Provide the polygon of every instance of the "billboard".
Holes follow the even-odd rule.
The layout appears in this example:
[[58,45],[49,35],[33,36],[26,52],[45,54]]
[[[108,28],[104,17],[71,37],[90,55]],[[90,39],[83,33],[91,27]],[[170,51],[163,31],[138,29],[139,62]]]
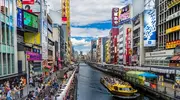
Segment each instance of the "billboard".
[[16,3],[17,7],[22,9],[22,5],[23,7],[22,2],[21,0],[20,0],[16,0]]
[[118,27],[119,23],[119,8],[113,8],[112,11],[112,26],[114,27]]
[[156,10],[154,9],[150,9],[152,10],[145,10],[144,13],[144,46],[147,47],[156,46]]
[[36,32],[38,32],[38,16],[34,14],[24,11],[23,12],[24,26],[25,29],[30,30]]
[[22,28],[23,28],[23,13],[22,9],[18,8],[17,9],[17,27]]
[[119,24],[122,25],[124,23],[130,22],[131,18],[129,17],[131,17],[130,10],[130,5],[128,5],[119,10]]
[[39,13],[40,11],[40,4],[37,0],[33,5],[29,4],[31,5],[27,4],[25,4],[23,5],[23,9],[28,11],[29,12]]
[[[22,4],[34,4],[35,0],[22,0]],[[37,1],[38,0],[36,0],[36,1]]]
[[24,35],[24,42],[27,43],[34,44],[38,44],[39,45],[41,41],[40,39],[41,39],[39,31],[38,33],[33,33],[25,32]]

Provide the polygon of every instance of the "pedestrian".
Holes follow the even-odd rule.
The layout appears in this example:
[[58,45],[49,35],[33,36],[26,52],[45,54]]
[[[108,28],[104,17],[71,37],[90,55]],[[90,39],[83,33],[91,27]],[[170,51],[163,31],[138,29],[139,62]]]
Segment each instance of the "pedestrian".
[[35,93],[36,98],[37,97],[39,93],[38,88],[36,88]]
[[13,100],[12,95],[11,97],[11,92],[13,91],[9,90],[7,93],[7,100]]
[[29,82],[30,86],[34,87],[33,86],[33,79],[34,78],[30,77]]

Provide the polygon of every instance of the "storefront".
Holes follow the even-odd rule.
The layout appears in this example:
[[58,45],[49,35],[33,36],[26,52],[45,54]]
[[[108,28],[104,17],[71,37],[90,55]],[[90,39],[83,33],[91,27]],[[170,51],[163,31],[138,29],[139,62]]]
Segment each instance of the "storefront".
[[31,73],[29,75],[31,76],[29,77],[37,75],[39,71],[40,73],[41,71],[41,65],[42,55],[39,53],[32,52],[28,51],[26,51],[26,58],[28,62],[29,73]]
[[180,45],[177,45],[175,48],[174,52],[174,56],[171,58],[169,66],[172,67],[180,67]]
[[152,65],[155,66],[153,65],[158,66],[169,66],[170,60],[174,54],[174,49],[169,50],[158,51],[152,52],[147,52],[145,55],[145,65]]

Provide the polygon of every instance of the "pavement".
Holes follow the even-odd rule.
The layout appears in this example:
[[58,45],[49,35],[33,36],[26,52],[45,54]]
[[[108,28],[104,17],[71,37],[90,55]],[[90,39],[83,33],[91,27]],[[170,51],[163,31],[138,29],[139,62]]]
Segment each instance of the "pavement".
[[176,88],[176,90],[173,85],[173,84],[167,82],[163,82],[163,85],[162,82],[158,82],[158,91],[162,92],[168,94],[166,95],[174,96],[175,91],[174,93],[175,90],[176,92],[176,96],[180,96],[180,88]]

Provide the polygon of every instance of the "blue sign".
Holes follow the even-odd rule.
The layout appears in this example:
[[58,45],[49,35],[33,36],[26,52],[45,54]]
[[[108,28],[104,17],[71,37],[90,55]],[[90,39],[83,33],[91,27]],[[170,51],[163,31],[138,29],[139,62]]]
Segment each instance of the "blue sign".
[[154,9],[150,9],[152,10],[145,10],[144,13],[144,46],[147,47],[156,46],[156,10]]
[[23,22],[22,9],[18,8],[17,9],[17,27],[22,28],[23,26]]

